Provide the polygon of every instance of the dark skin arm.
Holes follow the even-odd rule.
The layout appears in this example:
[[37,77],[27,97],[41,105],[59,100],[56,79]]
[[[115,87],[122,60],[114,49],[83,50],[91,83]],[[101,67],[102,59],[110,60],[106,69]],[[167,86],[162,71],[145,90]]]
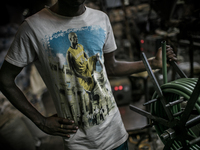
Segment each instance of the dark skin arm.
[[[5,61],[4,62],[0,70],[0,90],[14,106],[31,120],[43,131],[48,134],[66,137],[69,137],[69,133],[75,133],[78,128],[77,128],[73,125],[74,121],[62,118],[56,116],[46,117],[40,114],[35,108],[27,99],[24,95],[22,91],[19,89],[15,83],[15,79],[18,74],[20,73],[23,68],[17,67]],[[64,126],[63,129],[61,129],[61,124],[65,125]]]
[[[144,71],[146,71],[145,67],[142,61],[129,62],[125,61],[118,61],[115,59],[115,55],[114,52],[110,52],[112,53],[108,53],[104,54],[105,61],[105,65],[108,76],[128,76],[132,74],[137,73]],[[156,57],[152,59],[148,59],[150,65],[152,69],[158,69],[162,68],[162,50],[160,47],[156,55]],[[167,45],[166,48],[166,54],[169,61],[170,61],[174,60],[175,62],[177,60],[174,53],[172,48],[171,47]]]

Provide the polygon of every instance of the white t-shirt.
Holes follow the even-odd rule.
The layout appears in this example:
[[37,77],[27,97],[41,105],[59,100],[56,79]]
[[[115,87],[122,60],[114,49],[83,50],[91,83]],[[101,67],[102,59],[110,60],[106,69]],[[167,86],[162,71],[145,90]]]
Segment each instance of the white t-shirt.
[[19,67],[23,67],[32,62],[35,64],[49,91],[52,97],[59,116],[74,120],[75,124],[79,126],[79,130],[68,139],[64,139],[64,144],[66,149],[79,150],[97,149],[102,150],[110,150],[117,147],[127,140],[128,135],[124,127],[120,114],[113,96],[104,65],[104,59],[103,54],[111,52],[115,50],[116,46],[111,26],[108,18],[106,14],[100,11],[86,7],[86,11],[82,15],[74,17],[65,17],[54,13],[47,8],[26,19],[19,29],[15,39],[11,46],[9,51],[5,59],[10,63]]

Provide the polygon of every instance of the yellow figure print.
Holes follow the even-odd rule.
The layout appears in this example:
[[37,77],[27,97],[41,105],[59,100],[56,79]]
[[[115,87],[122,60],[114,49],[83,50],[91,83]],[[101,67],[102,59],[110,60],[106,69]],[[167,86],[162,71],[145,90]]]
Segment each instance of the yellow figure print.
[[88,91],[92,91],[94,87],[95,84],[92,75],[94,70],[96,70],[96,61],[97,63],[98,59],[102,67],[102,65],[99,59],[99,55],[100,54],[97,54],[88,58],[87,54],[84,51],[84,49],[82,45],[80,44],[78,44],[78,38],[76,33],[72,32],[68,35],[69,40],[71,43],[71,45],[68,50],[67,55],[68,61],[71,68],[74,72],[75,74],[78,78],[80,85],[82,85],[84,89]]

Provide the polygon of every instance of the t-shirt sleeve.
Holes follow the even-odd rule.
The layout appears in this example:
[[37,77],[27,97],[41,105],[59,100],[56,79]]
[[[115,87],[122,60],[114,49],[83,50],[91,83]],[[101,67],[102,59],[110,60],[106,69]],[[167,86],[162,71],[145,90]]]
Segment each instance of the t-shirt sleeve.
[[109,53],[116,50],[117,48],[115,41],[115,40],[111,24],[110,25],[110,21],[107,15],[106,14],[106,19],[107,31],[107,35],[104,46],[103,51],[105,53]]
[[6,61],[16,66],[20,67],[24,67],[35,60],[36,56],[36,53],[34,49],[33,39],[31,33],[32,30],[31,29],[26,21],[25,20],[19,28],[17,32],[13,41],[5,58]]

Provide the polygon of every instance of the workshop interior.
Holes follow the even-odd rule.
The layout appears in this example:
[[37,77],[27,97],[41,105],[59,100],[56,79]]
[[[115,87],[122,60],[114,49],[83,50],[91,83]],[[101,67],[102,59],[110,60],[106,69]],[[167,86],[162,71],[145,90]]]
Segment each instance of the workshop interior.
[[[200,0],[86,0],[86,6],[100,10],[107,14],[111,23],[117,47],[115,54],[117,60],[136,61],[142,60],[145,66],[147,71],[122,77],[109,77],[110,84],[124,124],[129,136],[128,140],[129,150],[196,150],[200,150],[200,57]],[[19,26],[24,19],[32,15],[42,9],[45,5],[50,6],[54,4],[57,0],[3,0],[1,3],[0,42],[0,66],[2,65],[5,56],[13,40]],[[63,149],[62,138],[48,135],[39,130],[30,120],[13,107],[5,97],[0,92],[0,131],[6,124],[10,138],[14,140],[25,134],[29,134],[34,137],[34,143],[37,150],[48,150]],[[34,65],[30,65],[23,69],[16,81],[18,85],[23,91],[33,105],[45,116],[51,116],[56,112],[51,98],[46,87],[41,78]],[[159,47],[162,47],[163,65],[162,69],[152,70],[148,63],[147,59],[155,56]],[[170,45],[173,49],[176,55],[177,61],[168,62],[166,59],[166,45]],[[0,136],[0,149],[3,149],[1,143],[2,139]]]

